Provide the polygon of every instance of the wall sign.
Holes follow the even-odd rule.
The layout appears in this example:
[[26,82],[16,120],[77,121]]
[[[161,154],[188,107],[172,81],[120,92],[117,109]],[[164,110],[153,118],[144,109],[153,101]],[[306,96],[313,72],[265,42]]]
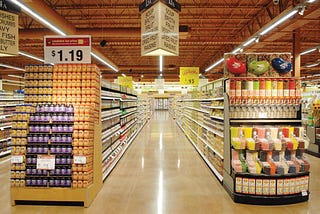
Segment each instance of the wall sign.
[[18,15],[8,12],[0,10],[0,56],[7,56],[18,55],[19,46],[18,27]]
[[199,84],[199,67],[180,67],[180,85],[187,85],[198,86]]
[[91,64],[91,36],[88,36],[44,36],[44,57],[45,63],[64,64],[68,63],[69,64]]
[[179,56],[179,16],[178,12],[165,4],[161,1],[152,4],[152,6],[142,12],[141,17],[141,56],[157,56],[161,55],[166,56]]

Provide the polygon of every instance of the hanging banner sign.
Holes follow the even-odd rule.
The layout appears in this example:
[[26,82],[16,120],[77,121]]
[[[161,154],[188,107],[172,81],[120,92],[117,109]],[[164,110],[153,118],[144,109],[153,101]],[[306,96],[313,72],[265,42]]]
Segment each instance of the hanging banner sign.
[[[159,1],[160,0],[144,0],[144,2],[139,5],[139,10],[140,12],[149,8],[153,5]],[[175,0],[162,0],[163,4],[164,2],[165,4],[173,9],[174,9],[180,12],[181,10],[181,5]]]
[[177,11],[169,7],[160,0],[145,11],[141,15],[141,56],[159,56],[161,55],[166,56],[179,56],[179,15]]
[[82,35],[78,36],[44,36],[44,57],[45,63],[64,64],[91,64],[91,36],[87,35]]
[[118,83],[121,87],[122,86],[133,89],[133,85],[132,76],[128,76],[122,77],[124,76],[118,76]]
[[198,86],[199,84],[199,67],[180,67],[180,85],[187,85]]
[[0,56],[9,56],[18,55],[19,47],[18,26],[18,15],[8,12],[0,10]]

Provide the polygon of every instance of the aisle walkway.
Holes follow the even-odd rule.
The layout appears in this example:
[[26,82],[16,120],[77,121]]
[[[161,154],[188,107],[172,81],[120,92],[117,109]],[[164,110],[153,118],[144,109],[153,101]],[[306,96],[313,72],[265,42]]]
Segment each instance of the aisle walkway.
[[320,206],[320,159],[309,157],[312,162],[311,195],[309,202],[292,205],[270,207],[235,204],[211,172],[171,118],[167,112],[156,111],[151,120],[143,129],[112,173],[106,180],[102,189],[90,207],[86,209],[81,207],[29,206],[10,206],[9,179],[9,162],[0,164],[1,180],[1,187],[0,202],[1,208],[0,213],[43,213],[47,214],[54,213],[66,213],[71,214],[75,213],[94,214],[120,214],[124,213],[133,214],[157,214],[218,213],[238,213],[261,214],[273,212],[280,214],[297,213],[306,214],[318,213]]

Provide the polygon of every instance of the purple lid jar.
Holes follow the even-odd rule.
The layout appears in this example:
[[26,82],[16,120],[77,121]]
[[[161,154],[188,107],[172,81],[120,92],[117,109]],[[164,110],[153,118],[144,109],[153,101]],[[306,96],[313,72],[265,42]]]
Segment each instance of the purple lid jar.
[[63,187],[67,186],[66,185],[66,183],[65,179],[61,179],[61,184],[59,184]]
[[43,186],[46,187],[48,183],[47,179],[43,179]]
[[52,112],[57,112],[55,113],[59,112],[60,108],[58,104],[57,103],[54,107],[54,111]]
[[31,180],[30,179],[26,179],[26,186],[31,186]]
[[37,173],[37,169],[36,168],[32,168],[31,170],[31,174],[34,175],[38,174]]
[[69,154],[73,153],[72,152],[72,147],[67,147],[66,153]]
[[67,158],[65,157],[61,157],[61,164],[65,165],[66,163],[67,165]]
[[50,179],[49,181],[49,185],[50,187],[54,187],[55,185],[55,183],[53,179]]
[[40,120],[41,122],[39,113],[36,113],[34,117],[34,121],[36,122],[40,122]]
[[54,105],[52,103],[49,107],[49,112],[54,112]]
[[62,147],[58,146],[56,148],[56,153],[61,153],[61,148]]
[[57,176],[58,175],[62,175],[60,174],[62,173],[60,168],[56,168],[55,172]]
[[44,147],[43,149],[43,153],[46,153],[44,154],[48,153],[48,147]]
[[42,143],[43,141],[44,143],[44,138],[42,134],[38,136],[38,142]]
[[56,157],[55,163],[57,164],[61,164],[61,158],[60,157]]
[[66,186],[69,187],[71,186],[71,181],[72,180],[68,179],[66,181]]
[[38,158],[34,157],[32,159],[32,164],[36,164],[37,163],[37,159]]
[[61,183],[60,179],[57,179],[54,181],[55,185],[56,186],[60,186],[61,184]]
[[31,174],[32,170],[29,168],[26,169],[26,174],[29,175]]

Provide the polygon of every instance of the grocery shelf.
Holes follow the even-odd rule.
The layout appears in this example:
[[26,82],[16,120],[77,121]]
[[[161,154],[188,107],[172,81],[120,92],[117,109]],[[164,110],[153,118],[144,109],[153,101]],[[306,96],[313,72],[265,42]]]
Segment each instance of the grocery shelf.
[[220,120],[224,120],[224,118],[222,117],[214,116],[210,115],[211,118]]
[[220,182],[224,181],[223,180],[223,177],[215,168],[210,162],[202,153],[193,141],[189,136],[190,135],[187,135],[185,130],[183,128],[179,122],[177,122],[178,125],[183,132],[184,132],[188,139],[192,144],[197,151],[208,166],[212,171],[216,177],[217,177]]
[[212,129],[213,128],[208,127],[205,125],[200,123],[189,116],[187,115],[183,115],[186,117],[196,123],[200,126],[213,133],[221,137],[224,137],[223,133],[220,132]]
[[9,138],[1,139],[0,138],[0,142],[8,141],[11,140],[11,137],[7,137]]
[[194,110],[200,112],[209,114],[209,112],[204,110],[199,109],[187,106],[183,107],[189,109]]
[[206,146],[210,148],[210,150],[211,150],[216,154],[223,160],[223,156],[213,148],[212,147],[209,143],[196,133],[191,127],[186,124],[185,124],[201,141],[206,144]]
[[11,149],[9,150],[0,152],[0,158],[4,157],[11,154]]

